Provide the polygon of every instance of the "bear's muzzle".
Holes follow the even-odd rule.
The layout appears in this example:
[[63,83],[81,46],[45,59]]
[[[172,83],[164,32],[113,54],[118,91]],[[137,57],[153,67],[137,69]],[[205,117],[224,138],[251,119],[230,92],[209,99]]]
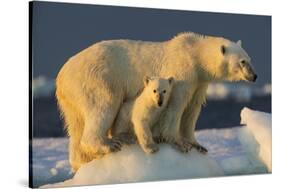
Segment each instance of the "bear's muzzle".
[[254,73],[252,74],[248,77],[246,79],[251,82],[255,82],[256,81],[258,76],[256,76],[258,75]]

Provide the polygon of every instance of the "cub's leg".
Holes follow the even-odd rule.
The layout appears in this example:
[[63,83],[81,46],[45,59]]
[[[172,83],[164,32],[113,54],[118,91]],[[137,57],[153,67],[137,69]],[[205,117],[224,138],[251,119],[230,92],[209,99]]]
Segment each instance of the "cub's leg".
[[138,141],[140,145],[144,151],[144,152],[148,154],[156,152],[160,149],[159,148],[155,142],[154,142],[152,134],[148,124],[144,123],[146,122],[137,121],[133,121],[135,133]]

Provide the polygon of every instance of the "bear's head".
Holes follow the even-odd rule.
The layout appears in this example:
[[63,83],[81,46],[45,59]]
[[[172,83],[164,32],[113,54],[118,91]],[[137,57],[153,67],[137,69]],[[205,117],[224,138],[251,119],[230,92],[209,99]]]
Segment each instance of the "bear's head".
[[164,78],[155,77],[151,77],[145,76],[143,80],[144,80],[144,86],[145,86],[144,90],[146,97],[147,97],[152,100],[153,105],[154,105],[157,107],[164,107],[167,105],[172,89],[174,81],[173,77],[170,77],[166,79]]
[[257,76],[251,64],[251,59],[246,52],[242,47],[242,43],[240,40],[237,42],[230,42],[226,44],[221,45],[220,50],[221,53],[223,58],[221,63],[219,72],[224,74],[222,74],[220,79],[228,81],[244,81],[255,82],[257,78]]

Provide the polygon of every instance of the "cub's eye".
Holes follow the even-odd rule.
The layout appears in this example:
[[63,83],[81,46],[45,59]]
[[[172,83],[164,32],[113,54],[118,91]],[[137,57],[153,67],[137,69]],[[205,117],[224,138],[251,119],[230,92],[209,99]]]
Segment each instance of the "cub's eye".
[[163,93],[166,93],[166,90],[163,90]]
[[156,90],[153,90],[154,93],[156,93]]

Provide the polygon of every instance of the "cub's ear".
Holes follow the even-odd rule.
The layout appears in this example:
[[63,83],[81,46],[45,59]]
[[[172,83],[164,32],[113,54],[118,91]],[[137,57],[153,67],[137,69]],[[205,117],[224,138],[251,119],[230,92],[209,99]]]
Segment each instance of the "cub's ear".
[[242,41],[240,40],[238,40],[237,43],[241,48],[242,46]]
[[145,86],[147,86],[149,82],[151,79],[149,76],[144,76],[143,81]]
[[172,77],[170,77],[168,78],[169,84],[173,84],[174,82],[174,78]]
[[226,52],[226,48],[223,44],[221,47],[221,53],[224,55]]

